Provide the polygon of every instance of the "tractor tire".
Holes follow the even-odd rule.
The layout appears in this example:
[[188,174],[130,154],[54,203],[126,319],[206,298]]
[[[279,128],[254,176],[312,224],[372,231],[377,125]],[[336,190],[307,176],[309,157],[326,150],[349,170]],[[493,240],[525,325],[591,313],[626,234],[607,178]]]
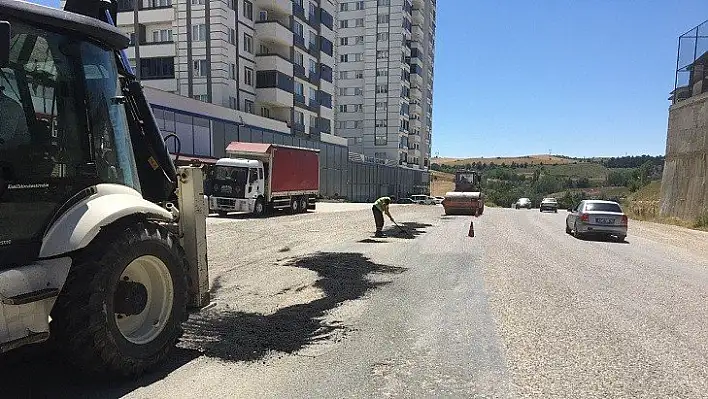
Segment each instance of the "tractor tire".
[[298,198],[296,197],[292,197],[290,200],[290,212],[291,214],[295,214],[300,213],[300,203]]
[[173,235],[160,226],[144,221],[130,220],[102,230],[89,246],[76,257],[64,287],[53,310],[51,327],[58,348],[73,365],[87,374],[109,377],[135,377],[163,362],[182,334],[182,323],[187,319],[188,285],[184,252]]

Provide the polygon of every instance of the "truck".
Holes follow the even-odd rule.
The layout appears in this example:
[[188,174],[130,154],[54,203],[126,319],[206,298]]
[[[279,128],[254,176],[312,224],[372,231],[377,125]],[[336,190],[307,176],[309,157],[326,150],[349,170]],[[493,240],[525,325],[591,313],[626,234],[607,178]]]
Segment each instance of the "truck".
[[320,172],[319,159],[319,150],[284,145],[240,142],[232,142],[226,147],[226,152],[230,157],[217,160],[206,182],[210,192],[209,199],[209,210],[223,216],[230,212],[248,212],[256,216],[261,216],[273,210],[287,210],[293,213],[303,213],[315,208],[316,201],[319,195]]
[[446,215],[467,214],[471,214],[477,216],[482,216],[484,209],[484,196],[481,190],[481,176],[478,171],[464,170],[460,170],[455,172],[455,188],[453,192],[447,192],[442,202]]
[[194,164],[176,169],[140,83],[125,53],[130,39],[116,26],[117,0],[67,0],[63,10],[15,0],[0,1],[0,161],[0,354],[48,341],[71,363],[84,372],[104,376],[136,376],[164,361],[181,336],[188,309],[199,309],[209,303],[209,288],[206,233],[206,208],[203,195],[202,167]]

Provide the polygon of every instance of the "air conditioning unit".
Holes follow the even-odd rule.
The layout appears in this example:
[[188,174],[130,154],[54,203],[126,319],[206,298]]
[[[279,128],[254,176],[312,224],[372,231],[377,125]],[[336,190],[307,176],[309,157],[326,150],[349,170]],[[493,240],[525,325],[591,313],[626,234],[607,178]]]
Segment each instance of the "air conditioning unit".
[[264,10],[259,12],[259,21],[267,21],[268,19],[268,12]]

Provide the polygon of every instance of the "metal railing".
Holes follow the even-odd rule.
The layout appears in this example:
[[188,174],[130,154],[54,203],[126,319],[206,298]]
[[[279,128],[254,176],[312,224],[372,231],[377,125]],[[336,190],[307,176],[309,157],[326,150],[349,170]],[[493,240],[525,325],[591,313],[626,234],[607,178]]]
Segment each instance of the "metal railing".
[[678,41],[677,60],[674,91],[672,92],[671,101],[675,103],[703,93],[708,92],[708,19],[702,23],[680,36]]

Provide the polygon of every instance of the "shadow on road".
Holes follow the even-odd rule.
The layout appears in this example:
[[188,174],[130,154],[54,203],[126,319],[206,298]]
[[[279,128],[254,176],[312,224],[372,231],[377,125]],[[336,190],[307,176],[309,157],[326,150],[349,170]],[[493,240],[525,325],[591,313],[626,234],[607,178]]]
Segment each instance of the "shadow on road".
[[386,243],[386,241],[376,240],[368,238],[369,239],[365,239],[358,241],[358,243],[362,243],[377,244],[381,244]]
[[257,360],[272,352],[293,353],[310,344],[329,339],[336,332],[347,327],[336,322],[323,320],[328,312],[346,301],[360,298],[373,289],[388,283],[385,282],[372,282],[365,277],[370,274],[400,274],[407,269],[374,263],[359,253],[318,253],[304,257],[292,259],[286,262],[285,266],[305,268],[317,272],[320,277],[314,286],[323,290],[324,297],[308,303],[289,306],[269,315],[253,313],[214,310],[190,317],[185,327],[186,332],[181,345],[186,348],[194,349],[208,356],[230,361],[248,361]]
[[[369,281],[368,275],[389,275],[402,273],[407,269],[374,263],[360,253],[317,253],[312,255],[286,260],[284,266],[305,268],[316,272],[319,277],[315,285],[323,291],[324,297],[311,302],[283,308],[270,315],[242,312],[232,312],[214,309],[192,314],[184,326],[185,333],[179,345],[167,362],[159,368],[135,381],[101,381],[88,378],[75,371],[52,351],[45,348],[26,348],[7,354],[0,362],[0,373],[2,380],[0,387],[0,398],[119,398],[141,387],[147,386],[163,378],[198,357],[203,355],[228,361],[252,361],[260,359],[272,352],[294,353],[308,345],[329,339],[337,331],[346,331],[346,326],[335,320],[326,320],[327,313],[346,301],[361,298],[369,291],[389,283]],[[211,290],[216,293],[221,287],[218,278]]]
[[433,224],[429,224],[414,222],[406,222],[402,223],[399,223],[400,228],[394,225],[387,228],[382,231],[386,236],[391,237],[407,239],[413,239],[424,233],[426,228],[431,227]]

